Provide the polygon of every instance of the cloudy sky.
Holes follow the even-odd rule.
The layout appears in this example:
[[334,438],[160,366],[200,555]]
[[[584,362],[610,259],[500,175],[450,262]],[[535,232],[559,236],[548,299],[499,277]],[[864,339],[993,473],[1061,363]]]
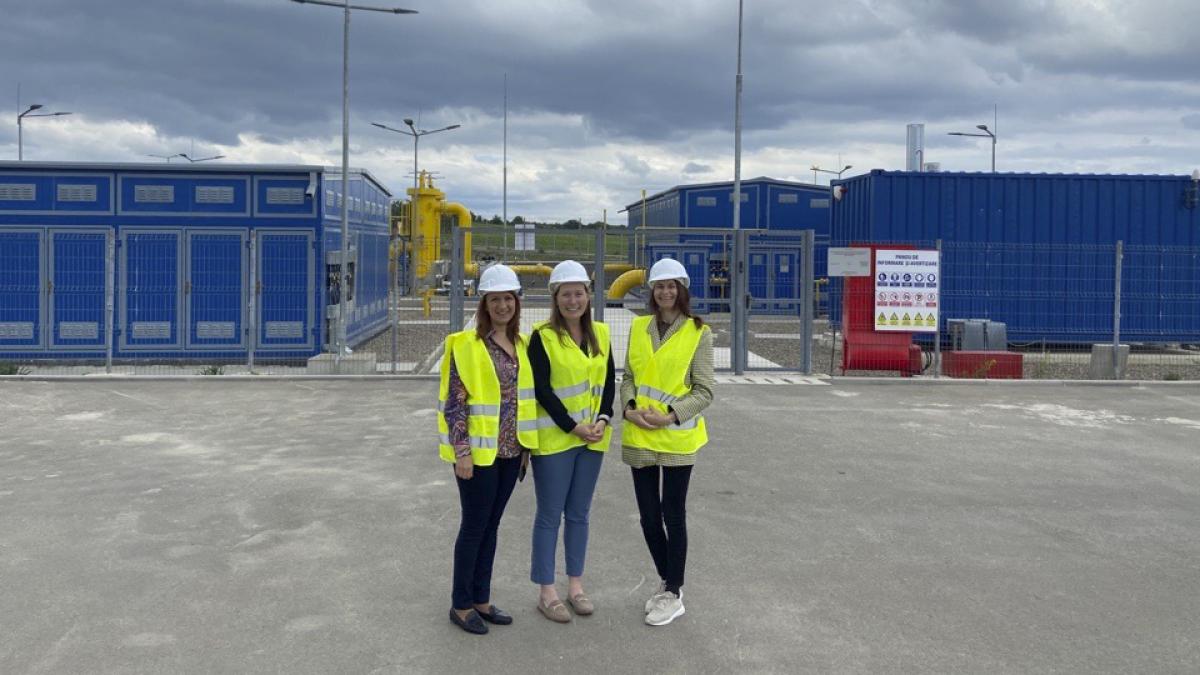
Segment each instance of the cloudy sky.
[[[849,176],[872,168],[903,169],[906,123],[926,124],[926,156],[946,170],[985,171],[990,163],[988,140],[946,136],[992,121],[997,106],[999,171],[1190,174],[1200,161],[1200,1],[1183,0],[745,0],[743,175],[813,181],[810,166],[854,165]],[[417,115],[424,129],[459,123],[464,127],[424,139],[421,166],[436,171],[450,198],[486,215],[501,212],[503,77],[509,78],[508,213],[543,219],[621,220],[616,212],[646,189],[733,178],[733,79],[736,71],[737,0],[398,0],[419,16],[355,13],[351,29],[351,162],[373,172],[398,194],[411,180],[412,140],[371,127],[373,120],[394,126]],[[44,160],[151,161],[150,154],[227,155],[227,162],[340,164],[341,13],[337,9],[272,0],[0,0],[0,108],[13,121],[19,103],[75,112],[71,117],[26,120],[25,158]],[[16,125],[0,127],[0,158],[16,159]]]

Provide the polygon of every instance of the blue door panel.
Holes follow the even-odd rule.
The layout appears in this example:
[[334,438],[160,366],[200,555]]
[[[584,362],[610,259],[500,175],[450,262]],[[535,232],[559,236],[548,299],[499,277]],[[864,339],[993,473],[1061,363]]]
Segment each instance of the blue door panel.
[[145,233],[129,232],[124,239],[125,286],[122,296],[124,309],[122,330],[123,344],[130,347],[175,347],[179,341],[178,301],[180,289],[179,233]]
[[258,346],[265,347],[301,346],[309,344],[313,318],[310,311],[312,282],[311,245],[311,234],[289,234],[261,233],[259,242],[260,278],[261,289]]
[[51,231],[52,286],[49,290],[52,327],[52,344],[57,347],[103,347],[106,343],[105,291],[106,257],[107,240],[104,232],[57,232]]
[[189,277],[185,288],[189,315],[188,334],[188,347],[240,347],[243,343],[243,308],[245,304],[244,260],[245,240],[240,233],[191,233],[189,237]]
[[25,347],[40,347],[42,343],[42,302],[41,298],[42,236],[40,232],[0,232],[0,348]]
[[[781,299],[799,299],[797,252],[773,252],[774,289],[771,297]],[[772,306],[777,310],[787,311],[795,305],[777,303]]]
[[764,310],[767,305],[763,300],[769,297],[771,272],[768,265],[770,257],[766,252],[752,250],[749,255],[749,271],[748,290],[753,300],[751,310]]

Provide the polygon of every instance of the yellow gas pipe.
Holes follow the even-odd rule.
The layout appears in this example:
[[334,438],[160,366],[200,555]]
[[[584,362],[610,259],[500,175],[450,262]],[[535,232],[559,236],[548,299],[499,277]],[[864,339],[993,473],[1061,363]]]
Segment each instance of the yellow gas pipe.
[[627,263],[604,263],[604,269],[606,273],[623,273],[631,270],[636,269],[635,265]]
[[608,300],[614,300],[622,298],[629,290],[645,283],[646,273],[645,269],[631,269],[618,276],[613,282],[609,289],[607,296]]

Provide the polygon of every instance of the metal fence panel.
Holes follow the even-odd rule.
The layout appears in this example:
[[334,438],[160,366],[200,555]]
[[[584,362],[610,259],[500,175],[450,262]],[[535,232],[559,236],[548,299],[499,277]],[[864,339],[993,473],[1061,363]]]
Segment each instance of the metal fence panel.
[[42,296],[43,278],[42,231],[0,231],[0,351],[21,351],[40,348],[43,343],[43,303]]
[[72,231],[50,230],[50,251],[51,282],[48,287],[52,346],[56,348],[93,350],[104,345],[108,328],[105,313],[107,231]]

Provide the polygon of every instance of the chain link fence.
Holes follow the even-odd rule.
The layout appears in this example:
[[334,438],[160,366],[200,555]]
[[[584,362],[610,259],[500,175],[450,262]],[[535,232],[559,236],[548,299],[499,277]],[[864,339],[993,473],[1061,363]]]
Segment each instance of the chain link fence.
[[903,241],[871,245],[941,251],[937,333],[881,333],[861,309],[874,306],[877,290],[869,279],[816,275],[825,247],[808,231],[524,225],[445,227],[437,254],[420,279],[412,277],[405,241],[363,234],[351,242],[345,320],[350,351],[334,355],[331,344],[343,298],[340,252],[324,253],[311,231],[233,229],[187,233],[134,229],[118,232],[77,229],[6,229],[0,237],[0,374],[74,375],[427,374],[436,372],[446,335],[472,325],[476,307],[475,282],[483,268],[500,261],[515,267],[524,287],[522,331],[549,317],[548,276],[556,263],[575,258],[593,275],[595,317],[609,324],[620,368],[633,318],[646,312],[645,271],[661,257],[678,259],[690,273],[691,308],[712,327],[717,369],[736,373],[781,371],[819,374],[1050,379],[1200,380],[1200,247]]
[[938,327],[936,334],[884,334],[873,330],[871,313],[880,292],[871,279],[829,278],[829,322],[817,324],[817,369],[837,375],[942,376],[974,378],[1187,380],[1200,379],[1200,248],[1126,245],[1039,244],[908,241],[870,244],[880,249],[940,249],[941,276]]

